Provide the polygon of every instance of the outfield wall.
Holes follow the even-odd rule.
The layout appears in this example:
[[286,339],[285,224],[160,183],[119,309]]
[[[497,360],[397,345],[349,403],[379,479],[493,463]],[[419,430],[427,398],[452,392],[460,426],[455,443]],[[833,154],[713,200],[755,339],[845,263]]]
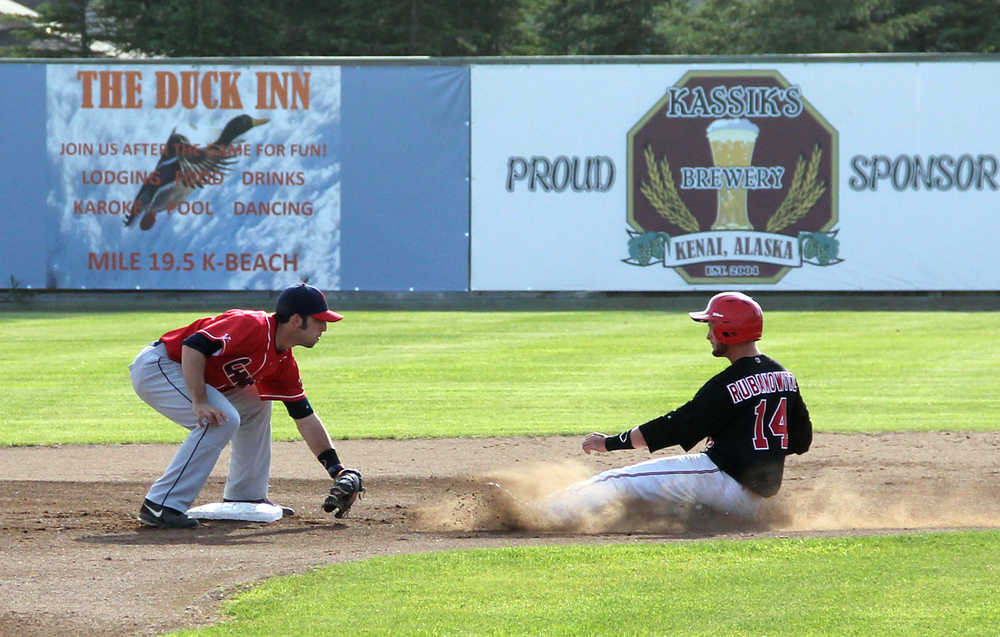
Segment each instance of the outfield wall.
[[[1000,169],[999,92],[984,81],[1000,64],[998,56],[767,56],[757,58],[337,59],[213,62],[163,60],[0,64],[8,120],[7,149],[1,157],[0,285],[58,290],[273,290],[303,278],[329,290],[453,292],[535,291],[693,291],[735,288],[756,291],[987,291],[1000,289],[1000,269],[993,265]],[[228,147],[233,162],[225,173],[210,169],[212,181],[146,222],[122,223],[174,131],[188,137],[188,148],[205,148],[234,116],[244,113],[269,122],[250,129]]]

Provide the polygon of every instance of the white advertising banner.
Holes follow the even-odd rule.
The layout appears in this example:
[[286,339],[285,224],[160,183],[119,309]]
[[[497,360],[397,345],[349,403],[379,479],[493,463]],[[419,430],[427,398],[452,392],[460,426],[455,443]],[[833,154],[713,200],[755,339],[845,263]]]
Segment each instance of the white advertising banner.
[[1000,61],[851,61],[766,63],[473,65],[471,71],[471,290],[574,290],[671,291],[711,289],[853,291],[1000,290],[1000,268],[995,266],[996,235],[1000,228],[1000,91],[984,80],[1000,70]]

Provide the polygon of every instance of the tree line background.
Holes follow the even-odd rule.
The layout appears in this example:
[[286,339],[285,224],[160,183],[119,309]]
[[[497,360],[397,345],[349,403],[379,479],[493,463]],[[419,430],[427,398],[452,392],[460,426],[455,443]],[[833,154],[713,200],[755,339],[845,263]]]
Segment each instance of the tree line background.
[[94,44],[109,43],[121,54],[154,57],[397,56],[463,57],[529,55],[722,55],[878,52],[938,52],[995,53],[1000,45],[1000,0],[769,0],[239,0],[52,0],[37,5],[39,19],[3,18],[16,39],[12,45],[0,47],[0,55],[8,57],[94,57],[112,55]]

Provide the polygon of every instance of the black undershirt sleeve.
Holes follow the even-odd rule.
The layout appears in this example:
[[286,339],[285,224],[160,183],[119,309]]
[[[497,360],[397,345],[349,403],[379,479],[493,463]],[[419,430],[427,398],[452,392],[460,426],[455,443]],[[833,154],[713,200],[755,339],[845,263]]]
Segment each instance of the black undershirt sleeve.
[[199,332],[190,335],[183,340],[182,344],[192,348],[200,352],[207,357],[210,357],[222,347],[222,343],[218,341],[209,338]]
[[291,401],[283,401],[290,417],[297,420],[308,416],[314,413],[313,409],[307,398]]

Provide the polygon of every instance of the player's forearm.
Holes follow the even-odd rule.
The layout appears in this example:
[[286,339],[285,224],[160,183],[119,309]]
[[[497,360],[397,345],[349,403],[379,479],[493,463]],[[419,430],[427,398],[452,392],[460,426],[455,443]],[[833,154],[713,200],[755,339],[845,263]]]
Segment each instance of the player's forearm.
[[327,450],[333,448],[332,442],[327,430],[316,414],[314,413],[308,416],[295,420],[298,431],[315,457]]
[[647,444],[644,436],[638,427],[623,431],[618,435],[606,437],[604,441],[605,449],[609,451],[624,449],[630,449],[645,448]]
[[647,446],[646,440],[639,428],[636,427],[629,430],[626,430],[617,435],[611,436],[606,436],[602,433],[596,432],[589,434],[584,438],[583,449],[588,454],[595,451],[600,452],[605,452],[625,449],[642,448]]
[[645,448],[647,444],[646,440],[639,427],[634,427],[630,433],[630,439],[634,448]]
[[192,404],[206,403],[207,399],[205,386],[205,377],[206,357],[200,352],[184,344],[182,348],[182,358],[181,362],[183,375]]

